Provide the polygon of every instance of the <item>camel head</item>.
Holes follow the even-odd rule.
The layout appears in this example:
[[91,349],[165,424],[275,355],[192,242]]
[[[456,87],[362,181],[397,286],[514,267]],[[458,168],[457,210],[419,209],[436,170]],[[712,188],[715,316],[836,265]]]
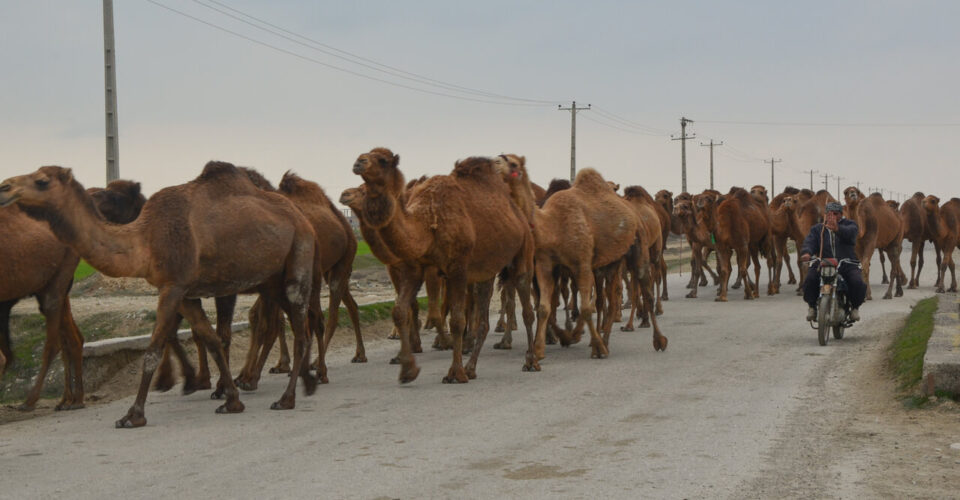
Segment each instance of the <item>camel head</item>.
[[497,171],[508,184],[515,180],[518,181],[527,178],[527,172],[525,168],[525,157],[512,154],[502,154],[494,158],[494,166]]
[[897,212],[899,209],[900,203],[895,200],[886,200],[886,204],[892,209]]
[[685,220],[690,217],[694,216],[694,210],[693,201],[684,199],[676,201],[673,211],[673,215],[681,219]]
[[926,212],[932,214],[938,213],[940,200],[937,196],[932,195],[928,195],[923,201],[923,207]]
[[794,210],[799,204],[798,198],[794,195],[787,195],[782,198],[781,203],[781,208],[789,212]]
[[607,181],[607,183],[615,193],[620,189],[620,185],[619,184],[612,181]]
[[768,202],[768,197],[766,188],[762,185],[756,185],[751,188],[750,193],[753,198],[762,203],[766,205]]
[[693,197],[693,205],[698,212],[710,213],[717,203],[718,197],[715,193],[706,191]]
[[397,168],[399,161],[399,155],[394,155],[388,148],[375,148],[370,151],[359,156],[353,165],[353,173],[361,176],[366,183],[397,188],[396,193],[402,192],[405,182]]
[[354,212],[359,214],[362,210],[362,206],[365,195],[365,188],[362,184],[361,186],[347,189],[343,191],[339,199],[340,203],[350,208]]
[[137,219],[147,199],[142,195],[140,183],[127,180],[114,180],[108,184],[106,188],[91,188],[87,190],[93,199],[97,208],[106,220],[118,224],[127,224]]
[[847,205],[855,204],[859,201],[865,198],[864,194],[858,189],[854,186],[850,186],[843,191],[845,200]]
[[75,185],[79,186],[74,179],[70,169],[56,166],[45,166],[33,173],[10,178],[0,183],[0,208],[16,203],[22,208],[28,208],[32,207],[45,208],[56,206]]

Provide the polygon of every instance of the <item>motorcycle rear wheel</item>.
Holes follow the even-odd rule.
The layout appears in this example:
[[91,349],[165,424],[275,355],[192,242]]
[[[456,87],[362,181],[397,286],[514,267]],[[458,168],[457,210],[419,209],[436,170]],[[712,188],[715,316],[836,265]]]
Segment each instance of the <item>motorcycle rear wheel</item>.
[[827,295],[820,297],[818,305],[818,341],[820,346],[826,346],[828,341],[829,336],[828,331],[830,327],[831,317],[830,313],[831,301],[831,297]]

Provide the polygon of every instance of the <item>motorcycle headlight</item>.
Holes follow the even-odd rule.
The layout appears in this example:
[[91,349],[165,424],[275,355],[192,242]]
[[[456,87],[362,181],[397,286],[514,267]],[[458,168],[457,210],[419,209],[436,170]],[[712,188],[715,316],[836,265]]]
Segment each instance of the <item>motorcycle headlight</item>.
[[836,276],[837,272],[836,267],[830,266],[822,266],[820,270],[821,277],[826,278],[832,278]]

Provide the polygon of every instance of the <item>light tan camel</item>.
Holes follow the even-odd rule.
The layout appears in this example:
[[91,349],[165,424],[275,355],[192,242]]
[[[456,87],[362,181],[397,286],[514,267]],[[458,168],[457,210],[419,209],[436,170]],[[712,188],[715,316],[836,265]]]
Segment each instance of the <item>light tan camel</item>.
[[0,354],[0,376],[16,361],[10,341],[10,315],[12,307],[23,298],[35,296],[46,323],[46,334],[39,371],[33,385],[19,409],[26,411],[33,410],[39,397],[51,362],[60,351],[64,369],[64,388],[61,400],[56,406],[55,410],[70,410],[84,407],[84,393],[82,371],[82,349],[84,340],[72,317],[68,295],[79,260],[76,252],[56,239],[46,224],[36,221],[16,207],[0,208],[0,232],[3,242],[0,246]]
[[[594,270],[616,264],[635,248],[640,238],[640,222],[637,214],[611,187],[596,170],[588,168],[579,171],[572,187],[555,193],[544,204],[543,208],[534,211],[534,238],[536,242],[535,266],[540,295],[535,353],[538,360],[543,358],[547,326],[554,306],[555,272],[560,268],[569,269],[581,298],[580,314],[573,332],[560,330],[562,345],[578,342],[586,323],[591,333],[591,357],[602,358],[609,356],[608,339],[601,337],[592,317],[596,306]],[[645,294],[644,306],[654,325],[653,342],[655,350],[666,350],[668,340],[660,332],[653,309],[652,276],[649,272],[641,273],[639,268],[645,261],[638,250],[627,263],[640,281]],[[521,178],[525,178],[525,161],[514,155],[506,155],[499,158],[498,167],[508,176],[515,171],[524,172]],[[529,189],[514,194],[533,198]],[[650,248],[641,243],[640,248]]]
[[[143,364],[143,371],[136,400],[126,415],[116,423],[117,427],[138,427],[146,424],[144,407],[149,386],[165,343],[175,336],[180,313],[198,330],[217,363],[227,402],[216,410],[221,413],[241,412],[244,408],[230,374],[223,348],[200,305],[200,297],[232,295],[255,287],[261,289],[261,296],[283,308],[291,319],[295,337],[294,372],[302,375],[308,394],[316,389],[316,379],[308,372],[307,314],[317,262],[315,237],[309,223],[286,198],[259,190],[231,164],[210,162],[198,178],[186,184],[163,189],[149,199],[136,222],[120,226],[104,221],[87,193],[66,168],[45,166],[33,173],[9,179],[0,184],[0,207],[16,203],[33,218],[47,221],[56,236],[96,268],[108,276],[142,277],[159,289],[157,321]],[[292,377],[281,399],[272,406],[277,410],[294,407],[296,377]]]
[[[366,191],[361,216],[399,261],[392,266],[398,274],[398,299],[393,311],[394,321],[401,334],[400,383],[415,381],[420,370],[411,351],[411,334],[414,319],[407,304],[412,303],[422,283],[425,267],[436,267],[446,278],[446,298],[450,313],[450,332],[453,337],[453,361],[444,379],[445,383],[464,383],[477,376],[476,366],[489,326],[488,314],[494,279],[502,271],[520,276],[518,288],[526,318],[532,322],[532,309],[528,301],[533,253],[533,239],[527,222],[509,196],[509,190],[495,169],[491,158],[471,158],[458,162],[451,174],[431,177],[409,193],[406,205],[400,201],[405,179],[398,168],[399,157],[386,148],[376,148],[359,156],[353,166],[353,172],[363,178]],[[468,291],[472,305],[470,323],[476,336],[476,345],[466,366],[462,362]],[[526,369],[534,369],[532,351],[528,350]],[[528,339],[532,340],[532,331],[528,330]]]

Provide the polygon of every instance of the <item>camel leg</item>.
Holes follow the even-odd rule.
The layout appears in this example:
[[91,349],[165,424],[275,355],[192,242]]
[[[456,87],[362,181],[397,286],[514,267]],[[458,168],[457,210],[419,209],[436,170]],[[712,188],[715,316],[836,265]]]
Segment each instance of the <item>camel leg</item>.
[[28,392],[25,402],[17,408],[21,411],[33,411],[39,397],[51,362],[60,353],[60,348],[62,300],[48,293],[41,293],[37,298],[41,313],[45,316],[46,332],[45,342],[41,358],[41,365],[32,387]]
[[[558,286],[556,281],[552,281],[553,287],[553,293],[548,297],[551,304],[550,315],[547,320],[548,327],[546,331],[545,343],[553,345],[559,342],[558,332],[560,331],[557,321],[557,317],[559,308],[559,299],[561,292],[569,294],[569,288]],[[565,323],[570,324],[569,313],[569,309],[564,309],[565,319]]]
[[147,422],[144,411],[147,395],[152,378],[160,360],[161,352],[168,338],[175,334],[179,321],[178,309],[182,301],[184,291],[174,287],[165,287],[160,289],[159,293],[156,324],[152,334],[150,343],[143,357],[141,379],[136,398],[126,415],[116,422],[116,428],[130,428],[143,426]]
[[[243,368],[238,376],[235,380],[235,384],[240,388],[246,391],[256,390],[259,378],[259,373],[255,373],[259,367],[258,360],[265,341],[264,334],[266,328],[264,322],[268,319],[264,318],[263,303],[259,296],[248,313],[250,333],[250,343]],[[273,339],[269,346],[272,348]]]
[[[224,350],[224,355],[229,366],[230,356],[230,346],[232,342],[232,321],[237,299],[237,295],[236,294],[215,298],[215,302],[217,318],[216,325],[216,333]],[[209,368],[207,368],[206,378],[199,377],[197,389],[210,389],[210,379]],[[224,393],[224,386],[218,383],[217,387],[211,395],[211,399],[221,399]],[[202,366],[206,366],[206,352],[204,352],[202,359]],[[198,357],[203,343],[198,341]],[[186,393],[187,387],[185,382],[184,391]],[[198,340],[195,333],[195,341]]]
[[656,351],[665,351],[669,340],[661,334],[656,317],[651,308],[653,295],[652,290],[652,280],[649,271],[644,269],[644,267],[650,267],[642,262],[637,273],[640,275],[638,282],[639,293],[643,295],[644,308],[647,309],[646,313],[650,318],[653,329],[653,346]]
[[515,306],[516,289],[511,280],[503,280],[500,296],[501,300],[501,314],[495,331],[504,333],[500,341],[493,345],[493,349],[499,349],[508,350],[512,348],[512,330],[517,329]]
[[787,284],[796,284],[797,280],[791,265],[790,254],[788,249],[786,239],[782,243],[782,250],[781,259],[785,266],[788,272],[788,279]]
[[[473,302],[472,321],[475,331],[475,346],[465,367],[466,376],[470,379],[476,379],[477,375],[476,369],[480,352],[487,335],[489,328],[489,306],[494,288],[494,278],[490,280],[473,285]],[[509,318],[511,312],[516,313],[511,306],[508,316]]]
[[633,272],[630,272],[630,283],[628,287],[628,293],[630,297],[631,305],[630,313],[628,318],[628,322],[619,329],[623,332],[630,332],[634,331],[633,321],[636,314],[639,317],[642,313],[640,308],[642,307],[641,300],[637,293],[637,282]]
[[[919,272],[917,268],[918,262],[918,257],[922,257],[922,244],[918,244],[914,242],[911,242],[911,256],[910,260],[911,272],[911,276],[907,288],[910,289],[916,289],[918,286],[918,280]],[[922,260],[920,266],[922,267]]]
[[702,252],[701,248],[691,242],[691,250],[690,248],[691,256],[690,260],[691,268],[691,276],[685,288],[696,290],[698,286],[704,286],[707,284],[702,282],[705,278],[701,275],[699,277],[695,271],[697,263],[699,262],[702,256]]
[[[702,269],[709,273],[713,281],[714,286],[719,285],[720,277],[708,264],[708,259],[711,252],[714,252],[716,259],[719,259],[719,254],[708,247],[703,248],[703,257],[701,260],[701,276],[702,286],[707,286],[705,275],[702,274]],[[717,265],[719,268],[719,261],[717,261]]]
[[726,302],[728,299],[728,284],[731,271],[731,249],[717,249],[717,266],[719,269],[719,284],[718,295],[715,300],[721,302]]
[[[440,317],[437,323],[437,334],[431,348],[437,350],[447,350],[452,349],[452,340],[450,336],[447,332],[446,325],[450,306],[446,296],[446,290],[447,286],[445,281],[441,281],[441,285],[438,291],[439,295],[437,299],[440,303]],[[419,352],[415,348],[413,352]]]
[[[885,260],[884,251],[879,252],[879,256],[882,272],[882,279],[881,284],[888,284],[889,282],[885,264]],[[893,267],[891,263],[891,275],[893,271]]]
[[[397,265],[396,269],[397,275],[396,283],[398,295],[392,313],[394,324],[400,335],[401,346],[397,359],[401,367],[399,378],[400,383],[409,383],[416,379],[420,371],[412,352],[411,343],[411,332],[414,320],[409,306],[411,299],[415,300],[417,292],[422,283],[422,271],[412,267],[405,267],[401,270]],[[446,287],[449,291],[449,282]]]
[[11,301],[0,302],[0,377],[4,376],[6,368],[13,363],[14,357],[10,342],[10,329],[9,324],[11,309],[19,300],[9,300]]
[[276,366],[270,368],[268,373],[290,373],[291,369],[290,362],[291,364],[291,358],[285,336],[285,329],[281,329],[277,334],[275,340],[278,341],[280,349],[280,356]]
[[268,357],[276,340],[285,333],[286,323],[279,307],[274,306],[268,307],[268,303],[261,298],[257,298],[260,305],[260,317],[257,323],[251,322],[251,328],[255,324],[259,331],[257,335],[260,339],[260,348],[256,355],[254,364],[246,381],[247,385],[237,383],[244,390],[256,390]]
[[[286,283],[285,288],[286,296],[280,305],[288,317],[293,332],[294,340],[291,373],[287,386],[280,399],[271,405],[271,409],[278,410],[294,409],[295,405],[295,392],[297,381],[297,374],[303,380],[306,395],[311,395],[316,391],[317,381],[309,371],[311,338],[310,315],[311,306],[319,308],[319,295],[313,295],[306,293],[310,288],[310,283]],[[294,301],[295,297],[307,297],[307,303]],[[317,297],[315,304],[313,297]]]
[[[325,361],[326,350],[325,333],[326,325],[321,305],[320,293],[322,289],[322,280],[318,280],[314,283],[308,308],[308,328],[305,335],[305,346],[308,351],[313,338],[317,340],[318,352],[316,362],[317,382],[321,384],[326,384],[330,382],[327,375],[327,367]],[[304,366],[303,371],[309,373],[312,368],[309,358],[309,353],[306,353],[304,359]]]
[[355,333],[357,346],[356,355],[350,362],[362,363],[367,361],[365,354],[360,325],[358,306],[347,285],[344,290],[343,299]]
[[73,318],[68,297],[64,302],[61,317],[61,352],[65,378],[64,393],[60,402],[54,407],[57,411],[78,409],[84,407],[84,396],[82,356],[84,340]]
[[662,292],[660,295],[660,301],[669,301],[668,295],[667,284],[668,267],[667,266],[666,259],[661,258],[659,262],[660,272],[660,280],[662,283]]
[[[243,411],[244,407],[239,398],[239,391],[233,381],[229,368],[228,361],[222,341],[203,310],[200,299],[187,299],[182,302],[179,311],[195,329],[201,341],[206,347],[217,366],[220,375],[216,387],[223,387],[222,395],[226,397],[226,403],[217,408],[216,413],[238,413]],[[228,305],[229,301],[223,305]]]
[[453,339],[453,351],[452,362],[447,374],[442,380],[443,383],[465,383],[469,381],[463,366],[462,355],[466,323],[466,308],[467,280],[465,270],[458,269],[447,273],[447,300],[450,306],[450,333]]
[[[738,271],[738,281],[742,281],[744,289],[745,300],[752,300],[754,297],[754,283],[752,283],[749,276],[750,254],[749,250],[747,248],[743,248],[737,251]],[[757,268],[757,276],[759,276],[759,271]]]
[[527,362],[534,367],[534,371],[539,371],[538,361],[544,359],[545,355],[546,334],[548,325],[551,321],[551,315],[555,310],[558,299],[555,290],[556,283],[552,274],[551,264],[536,260],[535,265],[536,278],[540,291],[540,298],[537,310],[537,326],[535,340],[533,346],[533,363],[530,363],[529,354]]
[[888,284],[888,289],[882,299],[891,299],[893,296],[893,290],[895,282],[897,286],[897,297],[902,296],[901,278],[899,274],[898,264],[899,258],[899,253],[895,247],[895,244],[892,245],[883,250],[879,251],[881,256],[885,253],[889,254],[890,266],[890,272],[888,281],[884,282]]
[[[702,280],[706,286],[706,280],[703,267],[705,265],[702,251],[699,249],[702,247],[696,246],[697,250],[692,251],[691,268],[691,281],[696,284]],[[698,298],[698,286],[692,286],[685,298]]]
[[424,286],[425,284],[428,300],[428,310],[426,323],[423,327],[424,330],[434,328],[436,329],[440,327],[441,317],[440,301],[441,293],[441,281],[436,267],[430,267],[424,271]]
[[872,300],[872,294],[869,277],[870,277],[870,271],[872,256],[875,248],[873,245],[869,245],[864,248],[863,255],[861,259],[862,265],[862,274],[867,287],[866,300]]
[[573,340],[578,342],[584,322],[590,331],[592,349],[591,354],[591,358],[603,359],[609,355],[609,351],[593,321],[594,305],[595,301],[592,295],[595,293],[593,281],[593,272],[585,266],[579,270],[577,278],[577,285],[582,297],[582,305],[577,326],[573,333]]
[[523,366],[522,371],[541,371],[534,352],[535,336],[534,322],[535,314],[531,301],[531,272],[520,274],[516,279],[518,292],[521,305],[521,313],[523,320],[527,338],[527,349]]

